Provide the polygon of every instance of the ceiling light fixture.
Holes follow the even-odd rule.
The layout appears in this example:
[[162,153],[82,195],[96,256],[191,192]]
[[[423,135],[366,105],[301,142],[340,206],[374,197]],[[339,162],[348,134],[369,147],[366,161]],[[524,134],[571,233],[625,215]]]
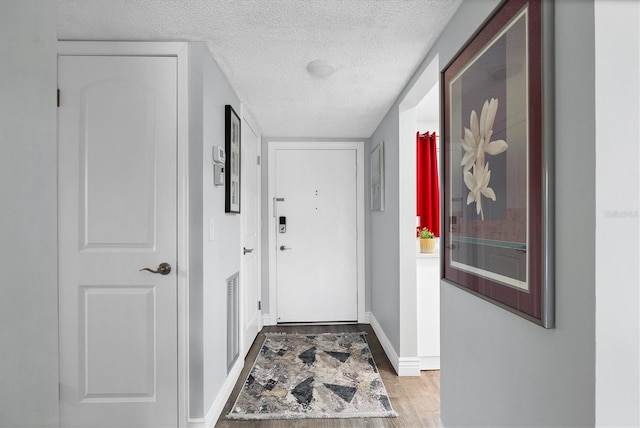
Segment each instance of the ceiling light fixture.
[[333,74],[336,70],[336,66],[324,60],[317,60],[310,62],[307,66],[307,72],[313,76],[321,78],[325,78]]

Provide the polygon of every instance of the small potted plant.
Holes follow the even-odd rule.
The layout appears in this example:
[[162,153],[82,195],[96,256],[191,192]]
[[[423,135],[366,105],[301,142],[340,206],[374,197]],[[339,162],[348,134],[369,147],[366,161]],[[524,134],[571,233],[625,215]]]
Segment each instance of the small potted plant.
[[424,227],[422,229],[418,228],[418,236],[420,239],[420,253],[435,253],[435,235],[428,228]]

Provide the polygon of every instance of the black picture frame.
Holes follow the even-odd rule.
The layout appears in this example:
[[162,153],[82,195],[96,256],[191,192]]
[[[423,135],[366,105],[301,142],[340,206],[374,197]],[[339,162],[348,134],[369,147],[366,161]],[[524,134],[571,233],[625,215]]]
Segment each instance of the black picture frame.
[[231,105],[225,105],[225,150],[226,154],[225,169],[225,213],[240,213],[241,191],[241,122],[239,117]]
[[553,2],[538,0],[508,0],[503,2],[443,71],[443,196],[444,215],[442,272],[444,281],[498,305],[546,328],[555,327],[554,289],[553,118]]

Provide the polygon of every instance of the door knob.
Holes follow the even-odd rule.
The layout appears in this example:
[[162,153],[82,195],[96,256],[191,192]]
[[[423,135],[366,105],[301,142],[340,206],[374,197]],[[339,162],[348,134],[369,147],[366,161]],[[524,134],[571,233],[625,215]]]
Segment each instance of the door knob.
[[155,274],[168,275],[171,271],[171,265],[168,263],[163,262],[158,266],[157,270],[153,270],[149,268],[143,268],[139,270],[141,271],[148,271]]
[[243,255],[245,255],[249,253],[252,253],[254,250],[255,249],[249,248],[250,249],[243,247]]
[[281,245],[280,248],[281,251],[290,250],[293,248],[287,247],[285,245]]

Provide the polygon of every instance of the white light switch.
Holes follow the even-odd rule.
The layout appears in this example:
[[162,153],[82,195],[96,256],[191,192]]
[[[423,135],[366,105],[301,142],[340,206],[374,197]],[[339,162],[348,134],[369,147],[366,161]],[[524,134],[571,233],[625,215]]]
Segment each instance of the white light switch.
[[214,219],[212,218],[210,218],[209,231],[209,240],[212,241],[214,240]]

